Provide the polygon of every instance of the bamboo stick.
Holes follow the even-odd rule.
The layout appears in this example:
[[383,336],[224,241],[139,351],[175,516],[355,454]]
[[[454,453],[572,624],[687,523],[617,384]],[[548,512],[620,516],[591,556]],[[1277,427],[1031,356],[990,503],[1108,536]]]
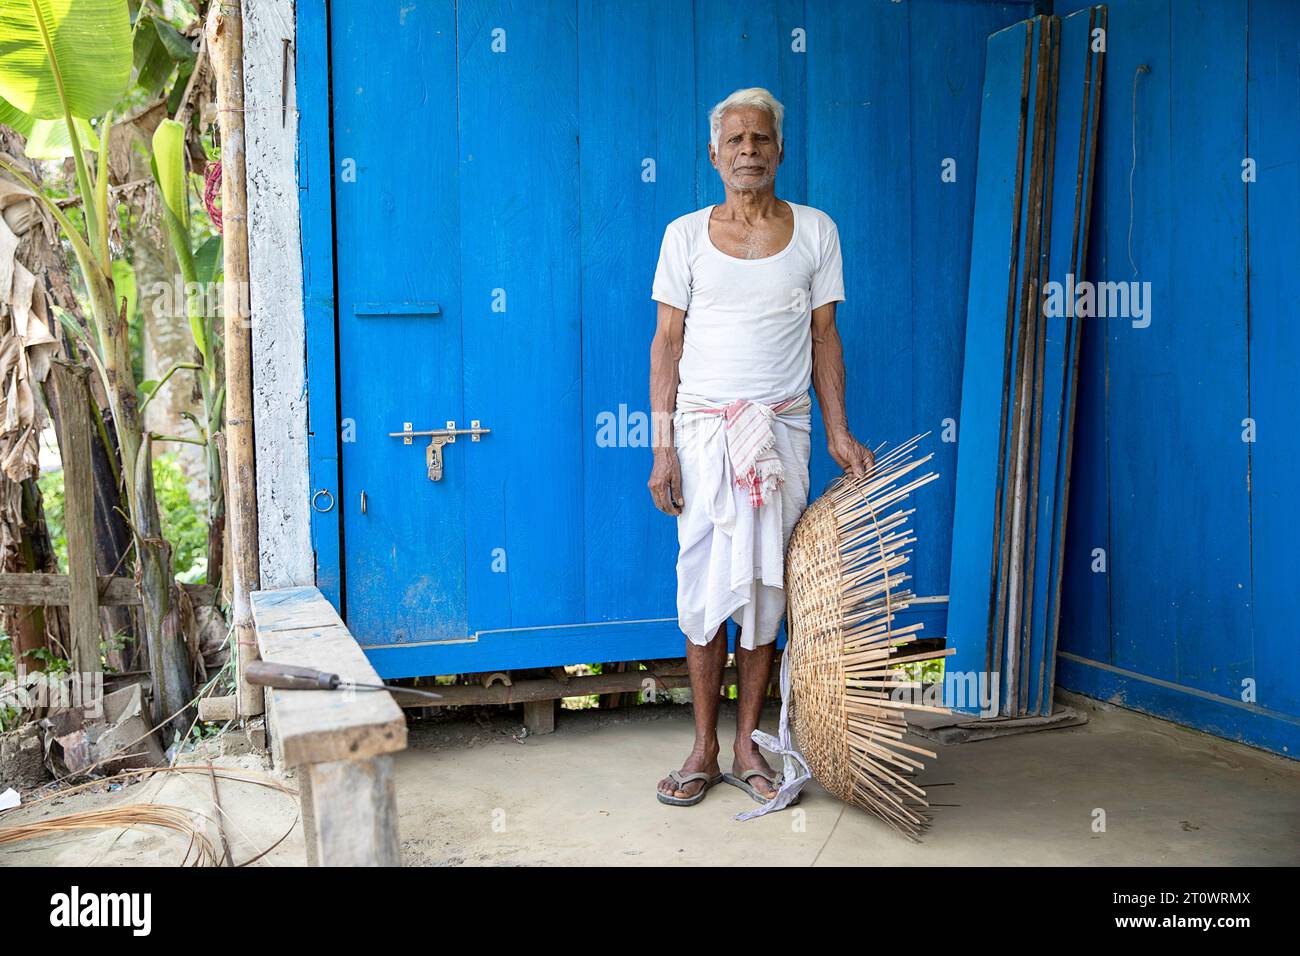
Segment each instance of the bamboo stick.
[[233,608],[239,711],[244,718],[264,712],[262,691],[245,680],[247,665],[259,658],[249,596],[250,591],[261,589],[256,494],[255,449],[253,427],[251,325],[247,297],[242,293],[249,283],[244,123],[242,15],[238,2],[217,2],[210,6],[206,37],[216,84],[221,137],[224,286],[223,292],[226,400],[226,442],[230,496],[228,507],[234,575]]

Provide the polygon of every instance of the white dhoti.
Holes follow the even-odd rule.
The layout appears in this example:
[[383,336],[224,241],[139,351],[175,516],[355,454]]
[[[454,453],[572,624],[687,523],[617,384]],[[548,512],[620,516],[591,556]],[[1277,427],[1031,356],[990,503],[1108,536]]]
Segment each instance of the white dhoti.
[[677,602],[680,628],[694,644],[706,645],[729,616],[741,627],[740,646],[749,649],[774,642],[785,610],[784,553],[792,530],[808,503],[811,399],[806,392],[778,411],[766,406],[754,406],[762,418],[749,417],[757,429],[770,426],[773,443],[764,455],[778,458],[780,477],[758,494],[738,480],[728,445],[729,418],[721,408],[694,404],[680,397],[674,416],[674,433],[682,476],[683,511],[678,517]]

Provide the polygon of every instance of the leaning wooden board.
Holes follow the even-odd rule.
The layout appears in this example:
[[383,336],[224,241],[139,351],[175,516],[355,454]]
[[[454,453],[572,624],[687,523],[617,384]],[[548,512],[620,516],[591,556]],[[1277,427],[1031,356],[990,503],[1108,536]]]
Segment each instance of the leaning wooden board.
[[994,661],[1001,674],[1000,704],[1003,715],[1015,714],[1021,664],[1021,648],[1015,639],[1022,611],[1022,578],[1026,544],[1025,525],[1029,504],[1029,461],[1032,451],[1031,430],[1033,367],[1037,349],[1043,217],[1052,197],[1045,187],[1050,108],[1054,101],[1052,67],[1059,38],[1059,21],[1053,17],[1038,17],[1029,21],[1034,35],[1026,70],[1031,79],[1026,113],[1025,178],[1022,221],[1018,224],[1021,254],[1014,309],[1009,309],[1008,339],[1012,345],[1003,383],[1008,399],[1004,407],[1003,431],[1005,442],[999,468],[1003,477],[1000,487],[1000,523],[995,530],[998,559],[993,613]]
[[1012,717],[1051,712],[1053,663],[1077,361],[1081,330],[1079,317],[1046,310],[1048,282],[1060,284],[1052,304],[1059,305],[1083,276],[1104,42],[1093,42],[1105,27],[1105,7],[1093,7],[1065,19],[1039,16],[992,35],[988,40],[964,372],[948,632],[958,652],[949,666],[962,674],[985,673],[998,692],[999,714]]
[[[986,674],[999,655],[994,647],[992,614],[997,580],[997,529],[1001,522],[1002,450],[1007,438],[1003,424],[1009,399],[1006,383],[1014,343],[1010,335],[1018,299],[1022,215],[1033,24],[1028,20],[989,36],[981,110],[975,210],[972,237],[956,480],[956,509],[954,519],[947,633],[955,653],[946,664],[949,672]],[[952,701],[950,705],[969,712],[980,709],[976,701]]]
[[[1059,628],[1059,608],[1073,439],[1078,364],[1084,321],[1072,307],[1066,315],[1046,318],[1048,348],[1045,357],[1042,408],[1042,449],[1039,470],[1038,522],[1046,529],[1034,561],[1032,615],[1027,633],[1031,653],[1026,695],[1020,712],[1051,715],[1054,699],[1055,652]],[[1063,285],[1066,297],[1071,283],[1085,280],[1105,50],[1093,38],[1106,35],[1107,7],[1095,6],[1063,18],[1058,88],[1056,134],[1057,148],[1054,191],[1057,211],[1052,228],[1048,278]]]
[[[380,691],[269,690],[272,729],[287,767],[343,760],[360,760],[405,749],[407,733],[404,715],[389,693]],[[333,607],[316,587],[297,587],[279,590],[253,592],[250,596],[260,652],[265,660],[313,667],[357,682],[379,684],[380,678]]]

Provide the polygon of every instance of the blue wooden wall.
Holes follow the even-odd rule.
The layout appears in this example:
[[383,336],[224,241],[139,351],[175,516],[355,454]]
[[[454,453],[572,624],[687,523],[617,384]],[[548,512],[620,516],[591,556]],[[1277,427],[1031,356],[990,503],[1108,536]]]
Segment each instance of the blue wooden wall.
[[[338,507],[312,514],[320,584],[337,604],[347,573],[385,582],[394,572],[359,522],[341,485],[336,384],[359,362],[377,379],[360,392],[393,421],[406,405],[383,372],[395,346],[426,357],[457,408],[536,430],[543,459],[564,464],[553,497],[540,508],[522,487],[497,482],[500,448],[450,453],[448,489],[465,513],[463,536],[427,545],[444,563],[421,567],[455,631],[527,602],[549,602],[558,621],[633,621],[671,615],[672,522],[647,519],[649,451],[634,447],[589,453],[590,425],[601,412],[647,410],[647,348],[655,316],[648,292],[664,225],[723,196],[707,157],[706,109],[738,86],[765,85],[785,103],[787,149],[777,194],[827,210],[841,228],[847,300],[838,311],[848,367],[850,422],[865,441],[897,440],[928,429],[941,478],[917,504],[916,593],[947,594],[956,446],[937,437],[958,412],[985,37],[1035,11],[1032,4],[967,0],[764,0],[741,7],[721,0],[554,0],[528,4],[443,0],[413,13],[397,3],[335,0],[329,27],[324,0],[299,4],[298,71],[313,487],[337,493]],[[1152,282],[1151,326],[1095,319],[1084,326],[1060,646],[1061,684],[1290,753],[1300,724],[1296,564],[1287,550],[1300,519],[1294,485],[1300,339],[1289,315],[1300,295],[1294,232],[1300,219],[1299,4],[1286,0],[1114,0],[1110,20],[1089,275]],[[390,295],[393,275],[405,299],[442,299],[448,321],[461,322],[462,288],[496,284],[521,235],[535,254],[506,277],[546,306],[535,319],[574,347],[523,349],[491,325],[469,323],[451,347],[420,339],[427,322],[388,322],[389,341],[348,331],[333,291],[360,301]],[[338,156],[367,155],[369,176],[392,180],[375,207],[360,192],[331,194],[330,71],[366,136],[338,122]],[[529,514],[541,534],[512,581],[487,579],[466,598],[464,551],[482,552]],[[541,50],[530,75],[488,57],[482,28],[506,18]],[[558,397],[549,408],[502,402],[503,375]],[[385,542],[417,550],[429,535],[417,503]],[[365,107],[395,110],[375,89],[391,89],[414,123],[365,123]],[[834,474],[818,425],[812,465],[815,492]],[[430,204],[408,186],[425,174],[455,201]],[[538,179],[522,189],[507,152],[516,141]],[[359,456],[352,485],[384,482],[386,469]],[[1256,160],[1256,182],[1241,181],[1244,158]],[[363,237],[334,241],[336,220]],[[1243,419],[1255,420],[1256,441],[1242,442]],[[1059,0],[1053,12],[1065,16],[1085,3]],[[955,182],[941,179],[944,160],[955,163]],[[942,635],[942,610],[927,630]],[[663,572],[647,585],[647,563]]]
[[[1150,283],[1150,321],[1091,319],[1084,325],[1068,530],[1058,684],[1294,756],[1300,739],[1299,565],[1292,552],[1300,517],[1296,494],[1300,348],[1294,313],[1300,294],[1300,4],[1285,0],[1111,0],[1089,277]],[[1257,180],[1243,182],[1243,160],[1254,159]],[[1249,418],[1255,422],[1255,441],[1243,441]],[[1086,5],[1056,2],[1057,15]]]
[[[651,456],[644,444],[597,445],[599,419],[612,413],[624,421],[648,410],[648,347],[656,316],[650,285],[665,224],[724,196],[707,156],[707,110],[738,87],[766,86],[784,103],[786,151],[777,194],[827,211],[840,226],[848,301],[838,311],[847,364],[850,421],[861,440],[876,444],[928,431],[942,481],[927,488],[917,522],[916,593],[946,595],[956,446],[939,435],[957,417],[985,36],[1031,12],[1030,4],[947,0],[767,0],[740,8],[720,0],[554,0],[525,4],[483,0],[443,0],[416,8],[345,0],[299,6],[303,213],[308,285],[313,487],[332,491],[338,507],[313,515],[320,581],[385,676],[668,655],[684,640],[673,627],[675,526],[654,510],[645,487]],[[413,417],[419,430],[455,417],[496,428],[482,444],[446,449],[446,478],[435,488],[424,481],[421,452],[387,436]],[[815,492],[835,474],[818,420],[812,464]],[[942,636],[943,605],[926,605],[927,633]],[[494,289],[509,290],[509,313],[492,310]],[[489,554],[509,552],[508,573],[489,567]],[[497,31],[508,38],[509,57],[491,48]],[[321,236],[332,215],[334,248]],[[324,420],[330,404],[344,425]]]

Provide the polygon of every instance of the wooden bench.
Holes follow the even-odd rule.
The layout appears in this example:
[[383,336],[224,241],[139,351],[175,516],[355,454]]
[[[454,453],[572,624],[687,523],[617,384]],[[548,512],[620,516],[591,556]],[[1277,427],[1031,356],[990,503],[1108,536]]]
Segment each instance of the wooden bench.
[[[381,691],[267,690],[268,727],[276,762],[298,771],[308,866],[401,865],[392,754],[406,747],[407,729],[403,713],[389,693]],[[250,597],[261,658],[274,662],[310,666],[361,683],[380,684],[379,677],[333,607],[315,586],[253,592]]]

